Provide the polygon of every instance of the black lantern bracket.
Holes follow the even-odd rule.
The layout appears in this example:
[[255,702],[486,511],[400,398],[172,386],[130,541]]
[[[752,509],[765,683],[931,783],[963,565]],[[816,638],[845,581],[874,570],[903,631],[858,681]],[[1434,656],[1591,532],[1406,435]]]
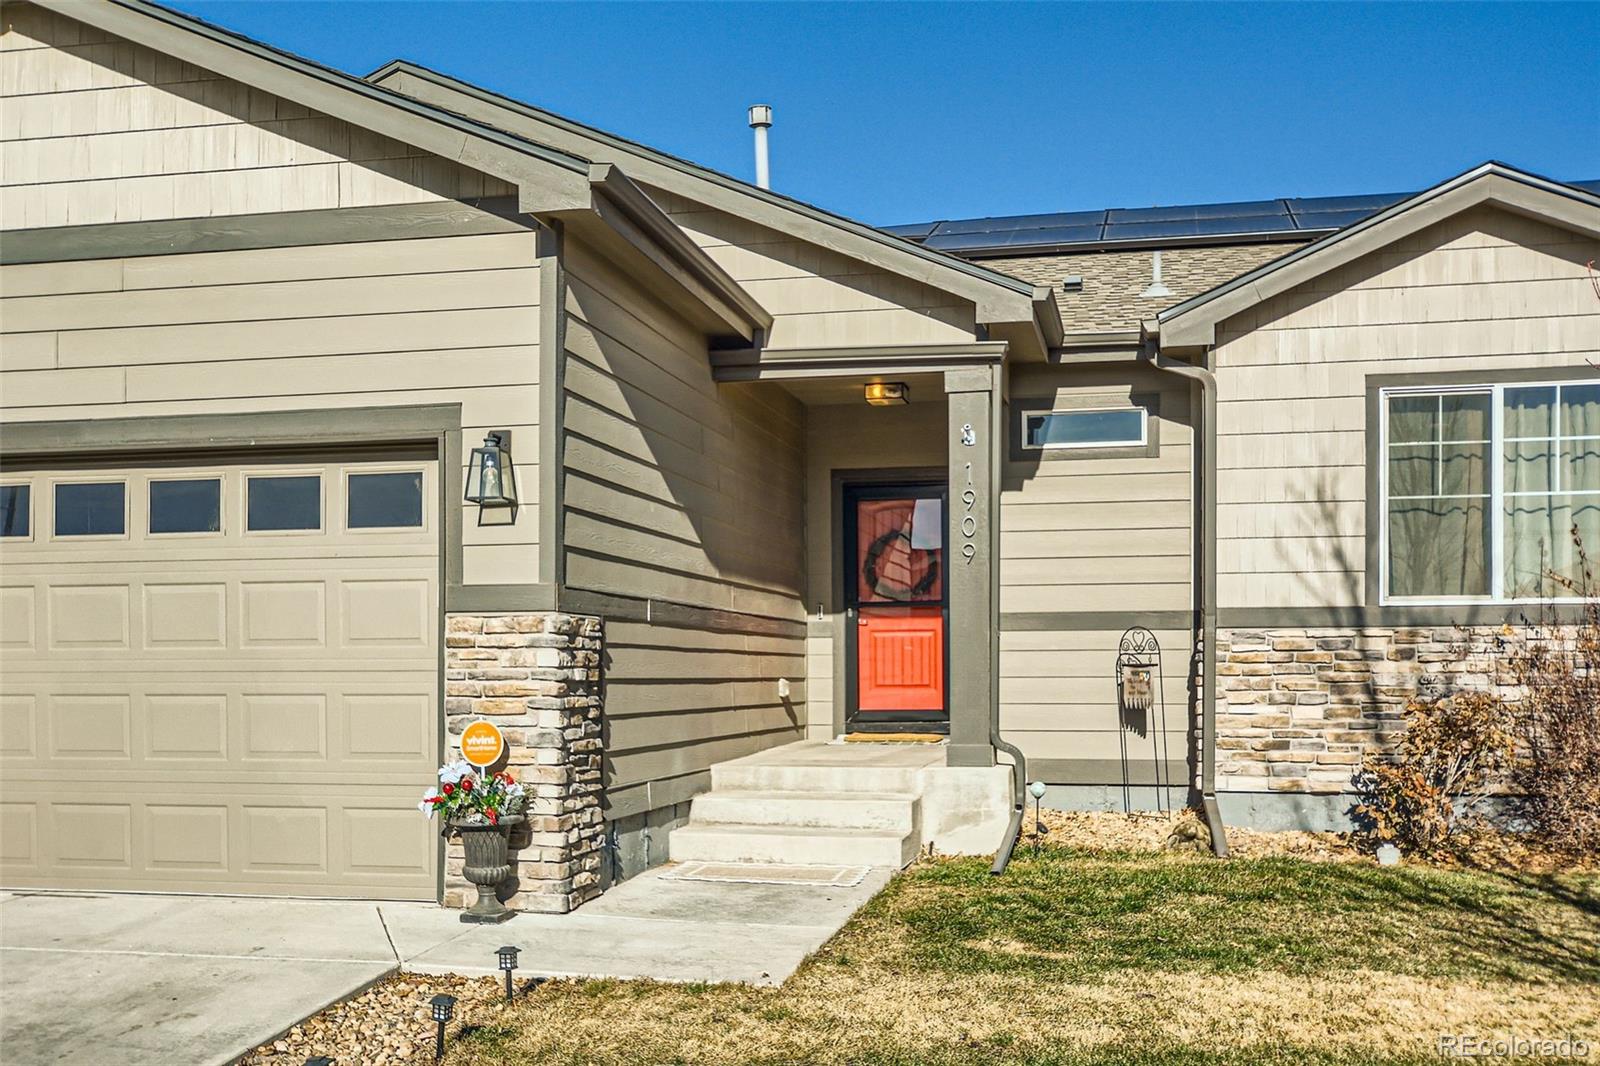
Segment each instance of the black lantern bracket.
[[519,502],[512,448],[513,432],[507,429],[495,429],[487,433],[481,446],[472,449],[469,457],[464,488],[464,502],[478,504],[480,525],[484,523],[485,511],[506,510],[510,512],[510,520],[514,521]]

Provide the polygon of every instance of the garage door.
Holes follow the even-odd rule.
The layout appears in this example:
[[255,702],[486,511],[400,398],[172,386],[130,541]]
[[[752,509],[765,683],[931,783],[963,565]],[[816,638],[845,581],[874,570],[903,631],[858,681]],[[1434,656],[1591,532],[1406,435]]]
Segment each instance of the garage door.
[[428,899],[436,896],[437,838],[414,807],[435,769],[438,744],[438,477],[431,450],[333,462],[321,457],[228,457],[30,470],[8,467],[0,477],[0,882],[8,885]]

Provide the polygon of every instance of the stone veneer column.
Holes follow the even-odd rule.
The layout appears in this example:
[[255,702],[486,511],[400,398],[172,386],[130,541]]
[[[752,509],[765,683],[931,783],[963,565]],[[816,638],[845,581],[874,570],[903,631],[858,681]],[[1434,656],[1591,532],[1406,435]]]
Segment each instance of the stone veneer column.
[[[601,670],[602,624],[599,618],[553,613],[448,614],[446,621],[446,759],[459,758],[459,736],[469,721],[482,718],[502,727],[510,751],[507,768],[528,789],[527,825],[511,835],[512,860],[515,870],[505,902],[514,909],[562,914],[599,895],[604,829],[602,810]],[[452,839],[446,851],[445,906],[463,907],[476,893],[462,875],[463,855],[460,842]]]
[[[1498,674],[1498,643],[1511,633],[1499,625],[1466,628],[1236,629],[1219,631],[1218,702],[1218,788],[1228,792],[1260,791],[1335,794],[1354,790],[1352,779],[1367,754],[1391,751],[1402,722],[1402,713],[1410,699],[1443,697],[1456,690],[1496,688],[1510,696],[1510,678]],[[1570,628],[1535,628],[1540,638],[1571,639]]]

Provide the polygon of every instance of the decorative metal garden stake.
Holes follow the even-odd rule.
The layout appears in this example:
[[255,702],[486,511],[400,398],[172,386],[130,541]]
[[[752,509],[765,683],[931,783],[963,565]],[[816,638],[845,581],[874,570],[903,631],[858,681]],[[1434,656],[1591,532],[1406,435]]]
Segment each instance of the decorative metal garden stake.
[[435,1061],[442,1059],[445,1046],[445,1029],[448,1022],[452,1020],[454,1008],[457,1001],[455,997],[445,994],[438,994],[431,999],[432,1017],[437,1024]]
[[497,957],[499,968],[505,973],[506,997],[508,1003],[513,1000],[513,971],[517,969],[519,948],[510,945],[500,947],[497,951]]
[[[1167,781],[1167,726],[1164,699],[1164,683],[1159,642],[1151,631],[1142,627],[1131,627],[1124,632],[1120,640],[1115,669],[1115,680],[1120,708],[1125,724],[1130,711],[1142,715],[1152,742],[1158,809],[1166,811],[1169,787]],[[1128,791],[1126,733],[1119,728],[1119,738],[1123,745],[1125,806],[1132,808]],[[1153,711],[1157,721],[1150,721]]]
[[1029,791],[1035,801],[1035,816],[1036,822],[1034,848],[1035,855],[1039,853],[1043,835],[1049,831],[1042,821],[1042,799],[1046,792],[1046,785],[1042,780],[1032,782],[1029,786]]

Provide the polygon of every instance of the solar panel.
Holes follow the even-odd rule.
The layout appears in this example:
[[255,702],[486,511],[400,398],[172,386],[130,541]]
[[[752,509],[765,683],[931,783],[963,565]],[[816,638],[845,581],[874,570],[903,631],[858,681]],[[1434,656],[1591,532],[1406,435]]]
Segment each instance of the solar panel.
[[1193,237],[1233,235],[1246,233],[1291,232],[1296,229],[1293,220],[1286,214],[1275,216],[1252,216],[1227,219],[1197,219],[1162,221],[1143,221],[1105,227],[1104,241],[1144,239],[1163,237]]
[[941,223],[934,222],[884,227],[880,227],[883,231],[892,235],[912,240],[917,240],[928,237]]
[[1023,248],[1045,245],[1090,242],[1099,240],[1100,226],[1083,227],[1060,227],[1004,233],[985,232],[948,234],[937,233],[923,242],[927,247],[951,251],[979,249],[1001,249],[1012,246]]
[[1007,233],[1016,231],[1098,224],[1104,220],[1105,211],[1099,211],[1003,216],[944,222],[940,224],[936,232],[940,236],[983,232],[996,233]]
[[1296,214],[1307,213],[1362,210],[1373,213],[1413,195],[1409,193],[1395,193],[1352,196],[1338,196],[1307,198],[1292,198],[1285,201],[1290,211]]
[[1359,209],[1343,211],[1320,211],[1297,214],[1295,220],[1298,229],[1305,231],[1339,229],[1371,217],[1377,211]]
[[1107,224],[1172,222],[1181,221],[1216,221],[1250,219],[1261,217],[1283,217],[1287,213],[1281,200],[1270,200],[1219,204],[1186,205],[1129,209],[1112,209],[1107,212]]
[[[945,251],[1005,251],[1079,244],[1091,245],[1125,241],[1149,241],[1170,238],[1188,239],[1274,233],[1319,232],[1338,229],[1359,222],[1414,194],[1391,193],[1239,202],[988,217],[888,227],[886,231]],[[1573,187],[1600,195],[1600,180],[1567,182]]]

